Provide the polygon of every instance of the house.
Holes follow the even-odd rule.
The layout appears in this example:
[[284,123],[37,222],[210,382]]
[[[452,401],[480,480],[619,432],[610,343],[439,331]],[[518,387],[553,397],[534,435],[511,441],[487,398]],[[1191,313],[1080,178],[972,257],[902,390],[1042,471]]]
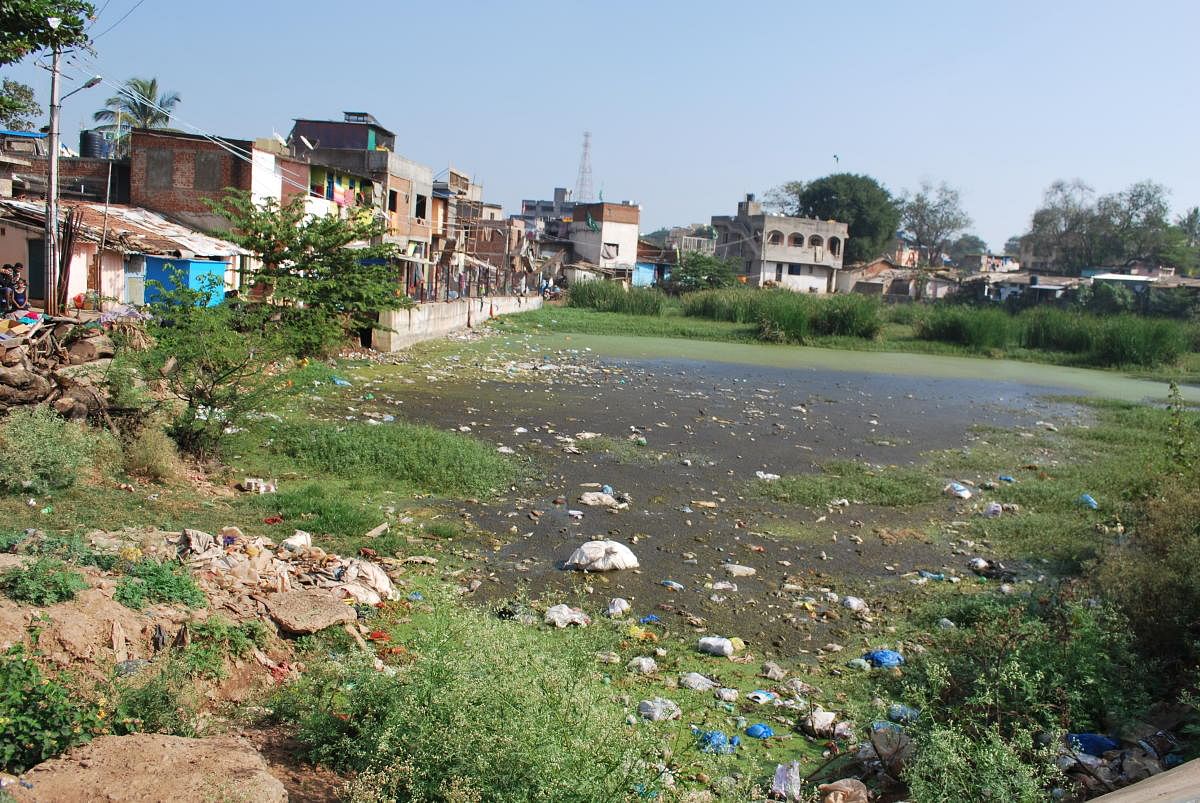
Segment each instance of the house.
[[1016,272],[1021,269],[1021,264],[1018,259],[1009,255],[999,255],[987,253],[985,254],[967,254],[962,258],[959,267],[964,270],[971,273],[997,273]]
[[209,207],[209,203],[221,199],[229,187],[249,192],[255,200],[273,199],[284,204],[298,193],[307,194],[309,167],[303,160],[295,159],[259,141],[224,139],[217,141],[205,136],[155,129],[134,129],[131,134],[129,203],[133,206],[151,210],[189,227],[203,231],[221,231],[229,228],[229,221]]
[[1034,301],[1039,302],[1061,298],[1065,293],[1078,287],[1086,281],[1078,278],[1061,276],[1040,276],[1027,271],[1020,271],[1009,273],[991,273],[977,274],[963,281],[964,288],[968,288],[979,297],[1003,302],[1014,296],[1032,297]]
[[521,212],[513,217],[524,223],[528,231],[534,231],[537,221],[561,220],[572,219],[575,203],[570,198],[571,192],[565,188],[554,188],[552,200],[541,200],[527,199],[521,201]]
[[629,273],[632,279],[633,264],[637,261],[640,215],[640,207],[625,200],[621,203],[602,202],[575,205],[573,220],[568,225],[568,237],[576,260],[599,268],[616,269]]
[[877,296],[889,301],[933,300],[946,297],[958,289],[959,282],[956,273],[947,270],[931,271],[899,266],[891,258],[884,256],[866,263],[843,268],[836,274],[835,291],[840,293],[851,292]]
[[1110,272],[1104,272],[1091,275],[1091,281],[1092,285],[1101,284],[1124,287],[1136,293],[1142,293],[1159,281],[1159,277],[1152,275],[1140,275]]
[[766,214],[753,194],[747,194],[745,200],[738,203],[737,216],[714,216],[711,223],[717,233],[716,256],[734,260],[748,283],[764,286],[777,286],[808,293],[830,293],[835,291],[837,273],[842,267],[844,245],[848,237],[848,227],[845,223],[787,216]]
[[697,253],[715,256],[717,239],[711,226],[706,224],[694,224],[686,227],[674,227],[668,231],[666,242],[667,246],[680,253]]
[[[433,169],[395,153],[396,135],[381,125],[371,114],[364,112],[343,112],[343,120],[296,119],[287,141],[291,152],[311,165],[332,170],[336,185],[344,194],[350,184],[337,184],[341,177],[365,178],[371,180],[371,204],[386,223],[385,241],[400,246],[400,284],[414,297],[422,300],[431,296],[435,278],[432,263]],[[319,174],[329,186],[329,173]],[[355,187],[355,198],[366,190]]]
[[[98,295],[106,308],[122,304],[141,305],[145,300],[145,281],[152,279],[164,279],[177,270],[188,276],[192,286],[198,286],[205,274],[221,276],[226,287],[232,288],[249,254],[238,246],[181,225],[151,211],[127,205],[92,203],[64,200],[59,203],[62,216],[64,253],[70,254],[62,279],[67,300],[88,292]],[[25,264],[31,304],[39,306],[45,301],[46,282],[44,260],[45,204],[26,200],[0,200],[0,262]]]
[[669,245],[660,246],[650,241],[639,239],[637,247],[637,259],[632,277],[632,285],[636,287],[661,286],[670,278],[671,270],[677,263],[676,249]]

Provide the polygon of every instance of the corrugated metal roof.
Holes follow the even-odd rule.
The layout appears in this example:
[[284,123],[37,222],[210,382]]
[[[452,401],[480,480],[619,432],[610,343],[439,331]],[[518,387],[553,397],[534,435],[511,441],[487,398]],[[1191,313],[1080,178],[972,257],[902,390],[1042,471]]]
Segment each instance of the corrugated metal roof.
[[[123,205],[109,205],[106,219],[104,204],[60,201],[62,213],[72,210],[80,210],[82,227],[79,233],[86,240],[98,243],[103,238],[107,246],[128,253],[181,257],[225,257],[250,254],[233,243],[172,222],[160,215],[142,208]],[[7,217],[43,225],[45,220],[45,203],[6,199],[0,202],[0,216]]]

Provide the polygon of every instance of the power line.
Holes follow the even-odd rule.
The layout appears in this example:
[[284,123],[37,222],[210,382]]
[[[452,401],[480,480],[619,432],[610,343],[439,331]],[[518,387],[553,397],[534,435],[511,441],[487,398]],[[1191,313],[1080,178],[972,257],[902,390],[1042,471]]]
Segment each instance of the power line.
[[122,16],[114,23],[106,29],[92,38],[94,40],[103,36],[117,27],[136,11],[146,0],[137,0],[137,2]]

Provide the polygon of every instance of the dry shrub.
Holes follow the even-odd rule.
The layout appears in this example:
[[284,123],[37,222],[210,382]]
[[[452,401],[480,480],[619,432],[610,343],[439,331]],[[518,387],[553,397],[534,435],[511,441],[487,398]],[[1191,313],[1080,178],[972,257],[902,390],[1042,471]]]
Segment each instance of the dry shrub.
[[160,426],[151,425],[143,428],[139,433],[125,448],[125,468],[131,474],[158,482],[169,482],[179,479],[183,474],[183,464],[179,457],[174,443]]

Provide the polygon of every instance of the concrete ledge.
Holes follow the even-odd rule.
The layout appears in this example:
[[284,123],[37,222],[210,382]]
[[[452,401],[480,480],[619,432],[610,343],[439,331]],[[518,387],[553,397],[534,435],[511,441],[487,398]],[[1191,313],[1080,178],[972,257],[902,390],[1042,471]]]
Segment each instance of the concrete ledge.
[[1200,759],[1189,762],[1140,782],[1108,794],[1093,799],[1091,803],[1183,803],[1200,803]]
[[411,309],[386,312],[380,315],[380,324],[392,330],[377,329],[373,331],[372,346],[379,351],[397,351],[427,340],[433,339],[480,324],[490,317],[540,309],[543,300],[535,292],[526,297],[500,296],[462,299],[445,302],[431,302],[417,305]]

